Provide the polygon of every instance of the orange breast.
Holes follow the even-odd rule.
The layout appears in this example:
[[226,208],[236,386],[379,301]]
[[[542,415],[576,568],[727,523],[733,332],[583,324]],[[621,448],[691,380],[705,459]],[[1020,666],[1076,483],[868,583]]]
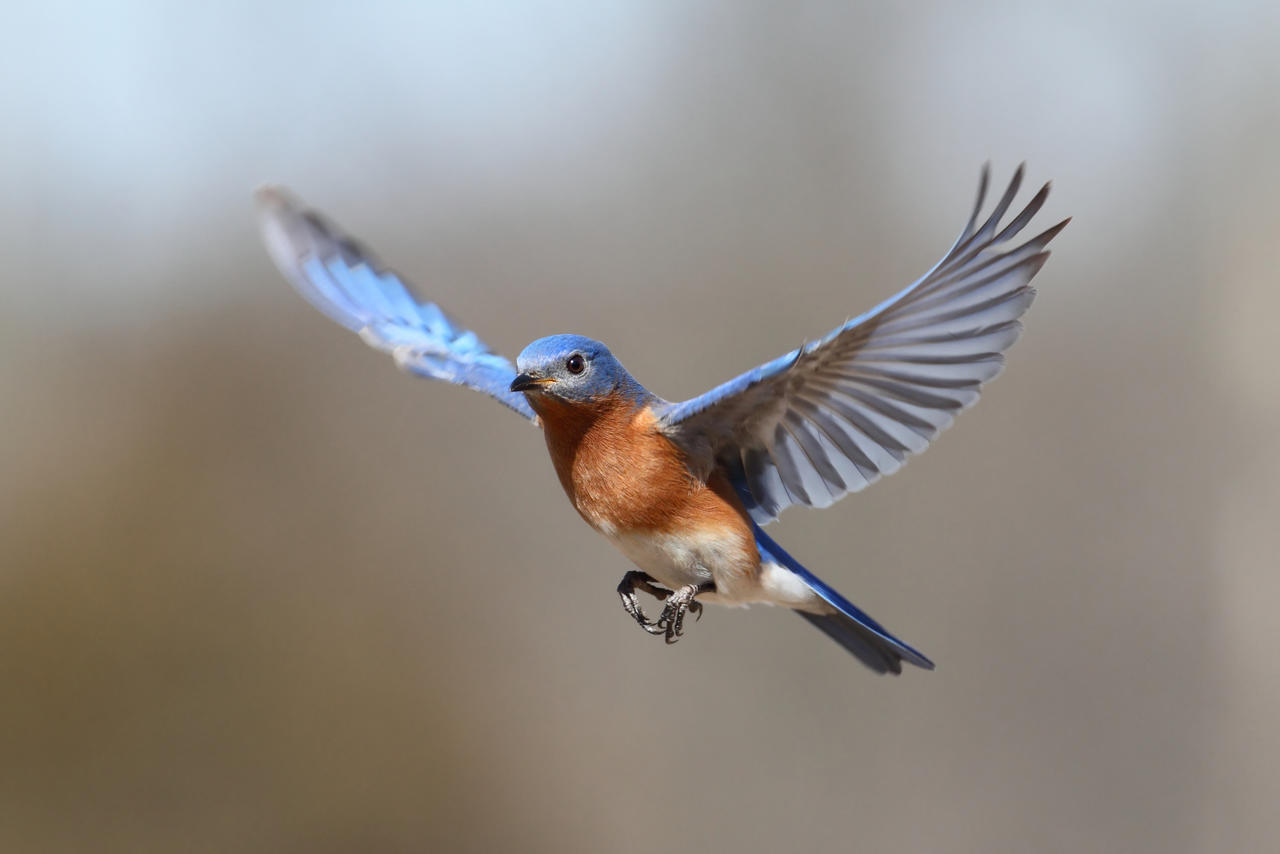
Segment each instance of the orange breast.
[[668,532],[712,527],[744,536],[744,543],[752,540],[747,514],[728,481],[717,470],[705,481],[692,472],[683,451],[654,429],[655,419],[648,407],[637,410],[624,403],[609,401],[591,404],[566,404],[544,397],[537,405],[550,455],[562,485],[580,515],[601,533]]

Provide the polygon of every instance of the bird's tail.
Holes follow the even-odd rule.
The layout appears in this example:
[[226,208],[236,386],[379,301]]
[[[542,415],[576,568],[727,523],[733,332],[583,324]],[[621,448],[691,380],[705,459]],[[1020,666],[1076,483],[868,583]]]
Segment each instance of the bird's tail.
[[900,673],[902,660],[931,671],[935,665],[918,651],[894,637],[878,623],[801,565],[753,523],[757,545],[764,557],[785,567],[796,574],[814,592],[835,609],[836,613],[819,615],[797,610],[799,614],[842,646],[869,667],[879,673]]

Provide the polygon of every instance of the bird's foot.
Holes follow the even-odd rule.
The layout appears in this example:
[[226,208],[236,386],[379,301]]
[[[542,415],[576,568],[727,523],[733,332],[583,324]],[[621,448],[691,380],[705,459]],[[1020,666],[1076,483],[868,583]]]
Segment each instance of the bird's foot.
[[[660,600],[666,600],[673,595],[672,591],[656,586],[652,577],[641,571],[629,571],[624,576],[617,589],[625,610],[644,630],[651,634],[667,634],[668,628],[662,622],[662,618],[656,621],[650,621],[641,608],[637,600],[636,590],[640,589]],[[663,617],[668,612],[664,608]]]
[[[714,590],[714,584],[709,582],[699,585],[693,584],[684,586],[673,592],[668,596],[662,613],[654,625],[663,634],[667,644],[672,644],[678,641],[682,635],[684,619],[687,613],[694,613],[695,620],[699,620],[704,606],[694,598],[700,593]],[[655,634],[660,632],[649,630]]]

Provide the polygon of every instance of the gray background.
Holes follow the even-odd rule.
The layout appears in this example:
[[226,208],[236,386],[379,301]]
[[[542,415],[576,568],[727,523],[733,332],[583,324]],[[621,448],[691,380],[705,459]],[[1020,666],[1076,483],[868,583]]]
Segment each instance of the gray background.
[[[1274,3],[892,5],[700,3],[214,4],[135,3],[10,5],[0,37],[0,252],[0,849],[7,851],[653,851],[1264,851],[1276,846],[1280,793],[1277,533],[1280,395],[1276,366],[1280,17]],[[689,396],[823,332],[910,282],[944,251],[966,218],[980,164],[990,158],[999,183],[1025,158],[1031,183],[1056,181],[1043,223],[1071,214],[1007,372],[934,448],[900,474],[824,512],[792,510],[772,532],[800,559],[937,661],[938,671],[877,679],[802,622],[778,610],[709,611],[678,647],[665,648],[625,619],[612,590],[627,565],[565,503],[537,432],[477,394],[411,379],[303,304],[271,268],[254,232],[248,194],[260,181],[283,181],[335,217],[510,356],[540,335],[572,330],[604,339],[642,382],[671,399]]]

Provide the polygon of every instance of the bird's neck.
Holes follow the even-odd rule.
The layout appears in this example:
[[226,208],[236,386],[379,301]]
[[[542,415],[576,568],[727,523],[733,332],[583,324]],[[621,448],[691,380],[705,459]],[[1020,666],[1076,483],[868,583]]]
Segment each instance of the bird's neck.
[[527,400],[538,415],[549,438],[554,434],[558,441],[576,443],[594,429],[612,424],[627,424],[655,398],[628,376],[625,381],[606,394],[590,399],[569,401],[550,395],[530,395]]
[[547,396],[530,402],[541,420],[549,450],[559,469],[577,456],[585,444],[608,447],[615,444],[641,407],[617,396],[595,400],[568,402]]

